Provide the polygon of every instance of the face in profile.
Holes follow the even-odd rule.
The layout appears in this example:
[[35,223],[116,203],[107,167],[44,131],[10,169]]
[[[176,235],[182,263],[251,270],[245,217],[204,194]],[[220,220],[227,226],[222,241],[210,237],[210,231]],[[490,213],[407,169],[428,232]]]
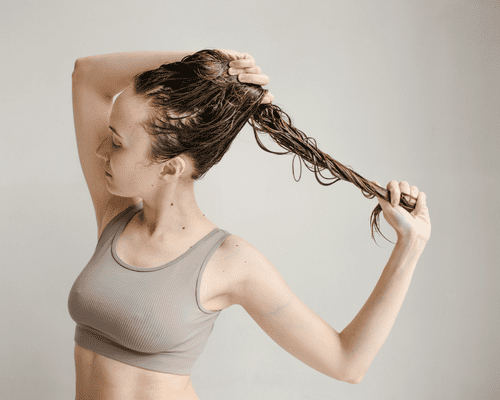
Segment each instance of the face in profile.
[[104,168],[106,172],[107,188],[113,194],[125,197],[141,197],[153,188],[157,180],[156,169],[149,165],[147,155],[151,144],[149,135],[141,125],[147,114],[147,105],[143,100],[134,95],[132,86],[128,86],[115,100],[109,119],[108,133],[96,151],[97,156],[104,160]]

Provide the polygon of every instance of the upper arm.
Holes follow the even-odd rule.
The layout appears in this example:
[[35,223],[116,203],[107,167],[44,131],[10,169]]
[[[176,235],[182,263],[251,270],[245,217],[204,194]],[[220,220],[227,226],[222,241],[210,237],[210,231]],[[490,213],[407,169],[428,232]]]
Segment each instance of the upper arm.
[[85,179],[91,196],[95,211],[99,234],[101,233],[105,223],[127,207],[140,201],[140,198],[126,198],[114,195],[107,190],[104,172],[104,160],[98,158],[95,152],[105,137],[110,134],[108,126],[113,100],[112,98],[102,94],[93,87],[88,75],[77,61],[72,77],[72,93],[74,120],[78,151],[80,161]]
[[239,244],[235,252],[237,284],[233,285],[231,295],[233,303],[241,305],[262,329],[278,344],[293,356],[320,372],[335,379],[350,382],[354,381],[341,342],[339,333],[301,301],[290,288],[277,270],[259,251],[239,237],[232,235],[234,245]]

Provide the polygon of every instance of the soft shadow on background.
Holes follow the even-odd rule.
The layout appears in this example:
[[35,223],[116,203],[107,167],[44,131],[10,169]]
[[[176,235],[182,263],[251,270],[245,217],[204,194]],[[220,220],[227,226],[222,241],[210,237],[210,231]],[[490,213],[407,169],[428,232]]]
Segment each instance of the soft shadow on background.
[[[250,53],[268,77],[275,102],[291,115],[296,126],[317,140],[321,149],[370,180],[386,185],[391,180],[406,180],[426,193],[432,224],[432,236],[418,264],[408,293],[391,333],[360,384],[352,385],[330,379],[292,357],[271,340],[239,305],[222,311],[205,351],[196,363],[191,380],[201,400],[402,399],[499,399],[499,217],[500,3],[496,1],[452,0],[304,1],[88,1],[8,2],[0,16],[1,52],[0,162],[1,178],[0,381],[1,397],[10,400],[42,399],[65,400],[75,398],[74,325],[66,306],[71,286],[92,255],[98,238],[93,207],[79,163],[72,116],[71,75],[76,58],[89,55],[138,50],[199,50],[205,48],[224,48]],[[379,248],[370,237],[369,216],[378,201],[365,199],[360,190],[345,181],[323,188],[305,168],[300,183],[293,181],[290,156],[267,154],[258,147],[250,127],[246,126],[220,163],[196,187],[200,207],[218,226],[244,238],[271,260],[298,296],[339,332],[355,317],[372,291],[394,246],[378,236]],[[393,229],[382,219],[382,232],[394,242]]]

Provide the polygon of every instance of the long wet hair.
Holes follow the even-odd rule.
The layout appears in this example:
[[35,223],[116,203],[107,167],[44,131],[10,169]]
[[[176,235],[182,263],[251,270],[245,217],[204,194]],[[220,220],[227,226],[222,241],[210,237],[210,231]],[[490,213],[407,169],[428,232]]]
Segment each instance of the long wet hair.
[[[237,78],[228,74],[229,64],[232,60],[216,50],[203,50],[183,58],[180,62],[164,64],[156,69],[137,74],[133,79],[132,84],[135,94],[145,100],[150,110],[142,126],[152,137],[151,146],[148,158],[151,163],[160,163],[182,154],[189,156],[194,162],[194,172],[191,178],[197,180],[204,176],[212,166],[218,163],[229,148],[236,136],[247,122],[252,126],[257,143],[263,150],[275,154],[294,154],[294,158],[299,157],[301,173],[303,163],[312,172],[321,185],[328,186],[340,180],[348,181],[359,187],[366,198],[381,197],[390,202],[390,191],[369,181],[351,169],[345,166],[317,148],[316,141],[292,125],[291,117],[275,104],[260,104],[267,91],[259,85],[238,82]],[[388,240],[380,231],[379,216],[382,209],[378,203],[370,217],[371,235],[374,240],[374,230]],[[265,134],[286,151],[278,152],[267,149],[260,139],[258,134]],[[399,204],[410,213],[414,208],[402,194]],[[324,176],[326,169],[331,176]]]

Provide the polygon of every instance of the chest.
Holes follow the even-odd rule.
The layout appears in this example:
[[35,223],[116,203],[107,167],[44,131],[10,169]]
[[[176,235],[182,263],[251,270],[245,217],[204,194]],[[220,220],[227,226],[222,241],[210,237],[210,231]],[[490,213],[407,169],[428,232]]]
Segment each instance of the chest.
[[[135,267],[145,269],[158,267],[175,261],[184,255],[191,249],[196,240],[191,239],[172,240],[168,245],[156,246],[149,243],[125,229],[116,242],[116,255],[124,262]],[[231,305],[229,295],[231,283],[226,272],[228,269],[228,258],[224,253],[224,246],[220,246],[210,258],[200,278],[201,280],[198,291],[201,304],[206,310],[213,311],[225,309]]]

